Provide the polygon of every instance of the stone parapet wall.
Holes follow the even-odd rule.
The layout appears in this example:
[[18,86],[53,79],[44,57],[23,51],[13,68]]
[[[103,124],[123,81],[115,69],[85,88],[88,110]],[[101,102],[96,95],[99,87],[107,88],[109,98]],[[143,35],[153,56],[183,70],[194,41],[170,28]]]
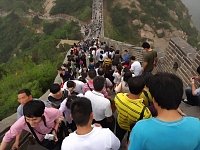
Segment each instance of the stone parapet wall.
[[161,59],[159,59],[158,68],[157,66],[157,71],[169,72],[177,74],[183,81],[184,82],[184,86],[189,86],[190,84],[190,78],[195,75],[197,75],[196,69],[200,64],[200,52],[197,52],[196,49],[195,49],[184,40],[180,38],[176,37],[174,38],[172,38],[169,43],[168,48],[166,49],[164,57]]

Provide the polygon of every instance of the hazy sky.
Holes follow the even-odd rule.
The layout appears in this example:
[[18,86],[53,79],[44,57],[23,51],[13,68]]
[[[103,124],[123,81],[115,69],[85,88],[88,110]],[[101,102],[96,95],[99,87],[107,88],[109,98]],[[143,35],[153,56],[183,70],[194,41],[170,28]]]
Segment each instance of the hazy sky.
[[200,32],[200,0],[182,0],[182,1],[186,6],[189,10],[189,12],[192,16],[192,20],[195,25],[198,29]]

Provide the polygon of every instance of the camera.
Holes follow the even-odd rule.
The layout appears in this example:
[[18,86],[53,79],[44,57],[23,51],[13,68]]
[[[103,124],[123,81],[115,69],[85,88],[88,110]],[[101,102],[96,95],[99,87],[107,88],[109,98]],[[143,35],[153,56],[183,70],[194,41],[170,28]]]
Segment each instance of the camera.
[[50,140],[54,140],[54,135],[52,134],[46,134],[44,138],[45,139]]

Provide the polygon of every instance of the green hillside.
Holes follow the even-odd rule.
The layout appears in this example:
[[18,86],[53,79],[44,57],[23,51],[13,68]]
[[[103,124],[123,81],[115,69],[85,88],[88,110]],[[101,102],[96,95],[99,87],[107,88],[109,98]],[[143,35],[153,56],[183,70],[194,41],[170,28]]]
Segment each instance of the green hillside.
[[43,10],[43,8],[42,7],[45,0],[0,0],[0,10],[9,11],[14,11],[19,13],[23,13],[28,12],[29,8],[30,9],[36,12],[42,12]]
[[40,97],[48,89],[50,85],[53,81],[57,73],[56,69],[63,61],[69,46],[67,46],[57,49],[56,46],[59,43],[60,39],[66,38],[76,40],[80,40],[81,38],[80,28],[77,22],[73,22],[60,21],[54,22],[49,22],[41,20],[37,17],[30,19],[20,18],[16,13],[12,13],[6,17],[0,19],[0,80],[1,84],[0,89],[0,120],[16,111],[17,104],[17,91],[22,88],[30,88],[34,97]]
[[[152,33],[161,38],[165,38],[165,31],[171,32],[174,30],[180,30],[186,33],[188,42],[195,47],[198,46],[198,33],[196,28],[191,25],[191,16],[189,16],[188,11],[185,7],[180,0],[175,1],[169,0],[161,1],[163,0],[146,0],[130,1],[130,5],[126,6],[124,1],[116,0],[104,0],[104,16],[105,36],[121,41],[125,41],[136,45],[142,40],[143,40],[141,36],[139,31],[144,28],[145,24],[149,26],[153,29]],[[162,34],[159,34],[158,30],[164,31]]]
[[92,0],[56,0],[56,4],[53,8],[50,13],[53,15],[60,14],[66,14],[74,16],[79,19],[83,21],[89,21],[91,19],[92,11]]

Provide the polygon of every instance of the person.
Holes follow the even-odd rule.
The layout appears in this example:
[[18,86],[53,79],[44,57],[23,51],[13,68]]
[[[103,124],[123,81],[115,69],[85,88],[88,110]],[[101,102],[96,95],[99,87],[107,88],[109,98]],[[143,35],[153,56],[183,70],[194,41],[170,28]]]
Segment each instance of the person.
[[187,87],[185,90],[185,92],[187,99],[182,102],[184,102],[190,105],[196,106],[200,106],[200,86],[198,89],[197,86],[195,84],[196,81],[200,81],[200,64],[197,68],[197,70],[196,70],[199,75],[198,76],[194,76],[190,78],[191,83],[191,87]]
[[144,60],[142,64],[142,66],[143,74],[147,73],[151,73],[156,65],[157,65],[157,52],[155,50],[151,49],[150,44],[148,42],[144,42],[142,45],[142,47],[143,47],[145,51],[144,56]]
[[63,68],[59,67],[57,70],[58,72],[59,77],[60,75],[61,81],[62,83],[60,84],[64,84],[66,81],[70,80],[73,80],[73,78],[71,74],[70,73],[70,69],[68,68],[66,68],[66,70]]
[[[70,82],[73,81],[75,83],[75,87],[74,87],[73,91],[79,93],[83,93],[83,90],[84,82],[83,82],[79,80],[69,80]],[[67,89],[67,85],[68,81],[64,83],[63,88],[63,89]]]
[[[105,86],[108,92],[109,91],[112,89],[113,85],[111,81],[107,78],[105,78]],[[98,76],[104,77],[105,73],[103,69],[104,68],[99,68],[97,72],[98,74]]]
[[94,122],[100,123],[102,127],[110,127],[112,130],[112,124],[113,120],[112,116],[112,112],[110,100],[104,97],[104,95],[100,92],[103,90],[105,83],[105,78],[100,76],[98,76],[94,78],[93,86],[94,84],[94,90],[90,91],[88,91],[85,93],[85,97],[89,99],[91,101],[92,105],[92,107],[94,115]]
[[133,74],[134,73],[135,76],[141,75],[142,71],[142,68],[140,62],[136,60],[135,56],[131,56],[131,66],[130,70]]
[[65,99],[61,104],[59,109],[62,113],[66,121],[66,126],[73,131],[77,130],[76,129],[76,126],[74,122],[71,117],[71,110],[70,108],[71,104],[77,97],[77,96],[73,94],[69,96],[67,96],[69,97]]
[[91,101],[88,99],[83,97],[79,97],[73,101],[71,105],[71,114],[74,121],[77,127],[77,130],[64,139],[62,143],[61,150],[106,150],[110,149],[114,150],[118,150],[120,146],[120,143],[116,136],[109,129],[105,128],[99,127],[92,125],[93,119],[93,111]]
[[[23,106],[28,102],[32,100],[33,100],[32,94],[31,93],[29,89],[22,89],[18,91],[18,95],[17,98],[18,96],[18,101],[20,104],[17,109],[17,119],[21,118],[23,115]],[[12,149],[17,149],[19,148],[20,136],[22,135],[19,135],[21,134],[17,135],[14,143],[12,146]]]
[[[35,132],[34,138],[35,137],[36,139],[36,136],[41,145],[43,144],[43,146],[47,147],[49,146],[45,145],[46,140],[45,139],[45,135],[51,133],[51,130],[54,137],[55,142],[59,148],[59,144],[61,145],[61,141],[60,138],[57,133],[62,117],[61,113],[59,110],[52,108],[47,108],[42,101],[39,100],[35,101],[37,100],[33,101],[30,101],[25,104],[23,108],[23,113],[24,115],[15,122],[6,133],[4,137],[3,138],[0,148],[0,150],[5,150],[8,145],[17,135],[21,134],[22,130],[25,130],[33,134],[31,130],[32,128]],[[52,148],[47,148],[50,149]]]
[[58,109],[60,106],[60,105],[64,99],[68,97],[69,93],[70,92],[64,89],[62,92],[60,85],[57,83],[55,83],[51,85],[50,89],[50,93],[48,97],[48,100],[51,104],[51,106]]
[[128,51],[129,50],[124,50],[124,52],[122,56],[122,63],[124,67],[129,67],[130,59],[130,55]]
[[116,50],[115,54],[113,58],[113,66],[116,66],[120,64],[121,60],[121,58],[122,58],[119,50]]
[[129,93],[130,91],[129,90],[128,83],[127,83],[129,78],[133,77],[132,76],[132,74],[130,70],[129,70],[125,72],[123,76],[123,80],[116,86],[114,90],[115,90],[115,93]]
[[200,136],[199,132],[200,128],[200,122],[198,118],[183,116],[177,110],[181,102],[183,94],[183,84],[181,79],[175,75],[170,73],[158,73],[151,79],[150,83],[149,90],[153,97],[153,102],[158,114],[156,118],[151,118],[139,121],[136,124],[132,130],[130,136],[130,142],[128,148],[130,150],[142,150],[146,149],[151,150],[168,150],[172,149],[179,150],[200,150]]
[[151,117],[151,114],[149,110],[143,103],[143,99],[140,99],[139,96],[143,89],[145,84],[142,76],[135,76],[137,77],[133,77],[129,78],[128,83],[129,88],[130,92],[128,93],[118,93],[115,97],[114,99],[117,111],[118,111],[116,126],[116,136],[118,137],[121,142],[125,134],[130,132],[132,127],[136,121],[137,122],[140,119],[147,118]]
[[[89,78],[87,82],[87,84],[86,82],[83,87],[83,91],[84,95],[87,91],[92,91],[94,89],[93,80],[97,75],[96,70],[92,69],[93,70],[89,70],[88,73],[88,78]],[[107,93],[105,86],[101,92],[105,97],[108,97],[108,91]]]
[[114,80],[113,81],[115,85],[115,86],[119,85],[120,81],[121,83],[122,73],[122,69],[123,69],[122,65],[118,65],[115,69],[114,73],[113,74]]
[[20,104],[17,109],[17,119],[18,119],[23,116],[23,106],[28,102],[32,100],[33,100],[32,94],[31,93],[29,89],[22,89],[18,91],[18,95],[17,98],[18,96],[18,101]]

